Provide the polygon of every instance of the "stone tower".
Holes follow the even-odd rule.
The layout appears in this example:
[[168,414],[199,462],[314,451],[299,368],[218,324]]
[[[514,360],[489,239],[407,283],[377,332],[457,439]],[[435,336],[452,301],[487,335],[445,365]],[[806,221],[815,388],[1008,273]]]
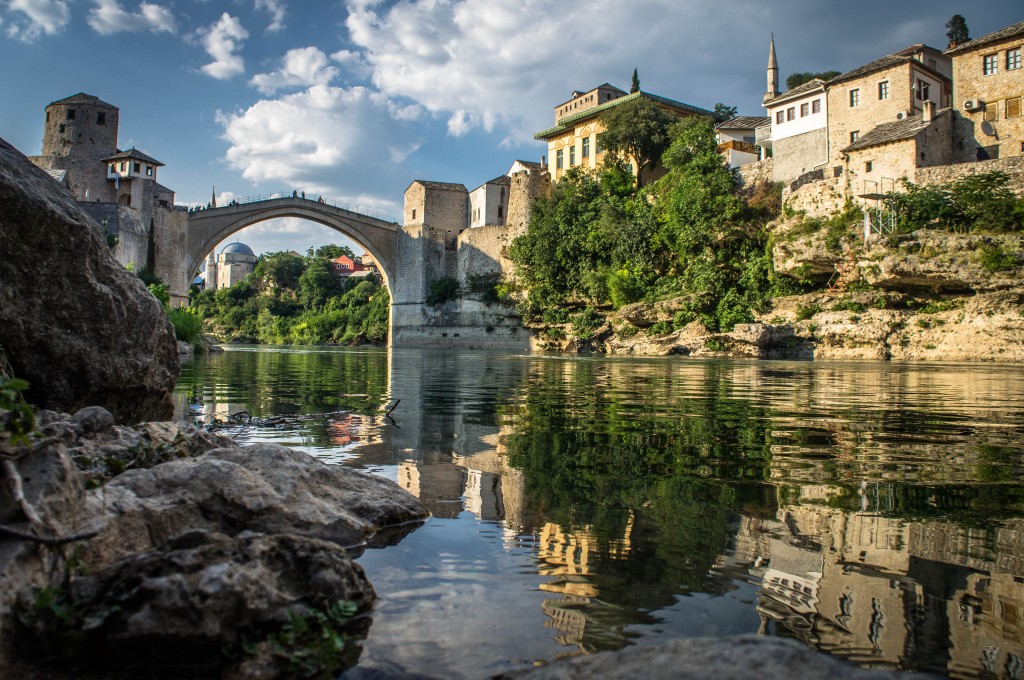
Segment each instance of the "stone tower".
[[770,40],[770,46],[767,70],[767,89],[765,97],[766,100],[776,97],[780,94],[778,83],[779,75],[779,70],[777,62],[773,33]]
[[36,164],[48,170],[65,170],[67,182],[76,199],[80,201],[112,200],[104,159],[117,153],[117,141],[119,118],[119,109],[94,96],[82,93],[53,102],[46,107],[42,153]]

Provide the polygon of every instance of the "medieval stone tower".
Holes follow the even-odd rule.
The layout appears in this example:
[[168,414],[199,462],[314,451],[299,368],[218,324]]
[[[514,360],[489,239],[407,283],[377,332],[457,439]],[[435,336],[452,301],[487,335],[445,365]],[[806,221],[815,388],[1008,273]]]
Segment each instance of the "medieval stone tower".
[[53,102],[46,107],[42,151],[41,156],[32,159],[43,169],[66,172],[65,182],[78,201],[111,201],[111,185],[106,178],[104,159],[117,153],[117,141],[119,118],[119,109],[91,95],[81,93]]

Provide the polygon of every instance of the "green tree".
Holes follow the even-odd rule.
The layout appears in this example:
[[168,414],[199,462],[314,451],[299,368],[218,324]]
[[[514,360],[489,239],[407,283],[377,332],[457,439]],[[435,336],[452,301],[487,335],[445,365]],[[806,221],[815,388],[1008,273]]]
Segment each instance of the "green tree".
[[970,40],[969,31],[965,18],[961,15],[955,13],[945,25],[948,30],[946,34],[949,41],[948,47],[950,48]]
[[334,244],[325,244],[315,249],[315,252],[311,247],[308,257],[325,258],[330,260],[334,260],[343,255],[354,259],[355,256],[351,249],[346,246],[342,246]]
[[304,258],[283,250],[282,252],[268,253],[261,255],[252,274],[254,280],[259,287],[283,288],[297,291],[299,284],[299,279],[305,269],[306,264]]
[[714,113],[717,119],[724,121],[729,120],[736,117],[738,109],[734,106],[728,106],[723,103],[716,103],[714,107]]
[[820,79],[826,82],[840,75],[840,71],[831,70],[823,72],[804,72],[794,73],[787,77],[786,84],[788,90],[794,89],[814,79]]
[[630,94],[640,92],[640,84],[638,76],[638,72],[636,68],[635,68],[632,75],[630,91]]
[[334,273],[328,260],[317,258],[308,262],[305,270],[299,278],[299,287],[304,307],[308,309],[315,310],[323,308],[329,299],[339,291],[338,277]]
[[601,114],[601,122],[605,129],[599,136],[599,144],[610,156],[614,162],[625,164],[632,160],[636,164],[638,186],[644,186],[645,171],[648,175],[670,143],[669,129],[675,118],[652,101],[644,97],[638,98],[613,107]]

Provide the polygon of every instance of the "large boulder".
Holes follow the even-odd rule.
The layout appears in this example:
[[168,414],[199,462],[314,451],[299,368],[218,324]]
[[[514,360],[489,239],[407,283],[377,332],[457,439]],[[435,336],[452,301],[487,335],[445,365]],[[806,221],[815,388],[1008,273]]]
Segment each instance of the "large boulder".
[[87,544],[82,558],[93,567],[110,564],[131,553],[153,549],[178,534],[198,528],[234,535],[246,530],[267,533],[289,533],[330,541],[345,547],[358,547],[387,528],[400,532],[428,515],[420,501],[388,480],[349,468],[327,465],[307,454],[274,444],[259,444],[242,448],[235,446],[212,450],[198,457],[173,460],[150,468],[125,472],[92,493],[92,504],[105,518],[105,530]]
[[61,186],[5,141],[0,138],[0,242],[4,245],[0,264],[0,343],[15,374],[31,383],[25,397],[39,407],[70,411],[89,405],[102,405],[123,422],[168,418],[174,410],[170,396],[180,370],[174,332],[159,302],[149,293],[139,279],[115,261],[96,224]]

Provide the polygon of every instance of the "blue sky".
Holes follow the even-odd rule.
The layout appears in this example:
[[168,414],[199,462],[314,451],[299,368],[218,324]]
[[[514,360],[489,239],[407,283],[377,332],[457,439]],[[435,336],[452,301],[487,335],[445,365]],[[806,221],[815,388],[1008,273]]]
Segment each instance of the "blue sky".
[[[1024,19],[1021,0],[903,2],[812,0],[516,0],[352,0],[346,3],[281,0],[190,1],[184,0],[0,0],[1,136],[29,155],[40,153],[44,106],[81,91],[120,107],[120,148],[134,146],[164,162],[158,180],[175,191],[178,203],[206,203],[215,187],[220,199],[295,189],[400,217],[404,190],[415,178],[462,183],[471,189],[506,171],[514,159],[539,160],[546,148],[531,135],[553,124],[553,109],[576,89],[585,90],[606,82],[628,89],[632,68],[638,68],[643,90],[709,109],[717,102],[738,106],[742,115],[761,115],[769,33],[774,31],[782,78],[796,71],[847,70],[917,42],[945,48],[945,22],[954,14],[963,13],[974,38]],[[239,237],[260,253],[343,241],[338,233],[301,220],[277,220],[246,229]]]

